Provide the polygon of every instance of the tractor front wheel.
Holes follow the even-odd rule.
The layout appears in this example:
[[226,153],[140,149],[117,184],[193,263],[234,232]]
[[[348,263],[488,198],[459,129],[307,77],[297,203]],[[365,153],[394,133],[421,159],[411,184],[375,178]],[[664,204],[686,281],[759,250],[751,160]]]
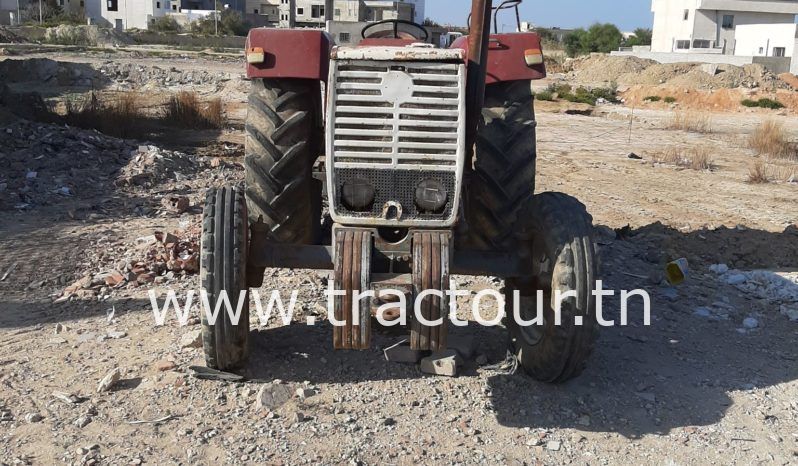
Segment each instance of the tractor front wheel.
[[[246,282],[246,261],[248,250],[248,233],[247,210],[243,192],[234,187],[211,188],[207,193],[203,215],[200,268],[201,287],[207,294],[210,310],[201,305],[202,325],[202,339],[207,366],[219,370],[228,370],[241,367],[247,360],[249,352],[249,301]],[[209,321],[208,311],[212,314],[215,308],[219,309],[214,321]],[[234,313],[232,317],[223,301],[227,299]],[[237,322],[233,317],[240,308]],[[217,300],[222,302],[217,307]]]
[[[506,288],[507,318],[511,348],[524,371],[535,379],[546,382],[561,383],[578,376],[584,368],[597,336],[594,300],[592,295],[597,277],[598,263],[592,237],[592,218],[578,200],[561,193],[548,192],[534,196],[521,211],[517,233],[525,247],[524,254],[532,263],[533,275],[525,279],[508,280]],[[558,299],[557,290],[562,295],[567,292],[576,292],[576,296],[563,299],[560,308],[560,324],[556,323],[555,311]],[[522,319],[529,322],[537,318],[543,320],[527,326],[520,325],[513,314],[515,304]],[[538,289],[543,293],[542,309],[538,311],[537,301]]]

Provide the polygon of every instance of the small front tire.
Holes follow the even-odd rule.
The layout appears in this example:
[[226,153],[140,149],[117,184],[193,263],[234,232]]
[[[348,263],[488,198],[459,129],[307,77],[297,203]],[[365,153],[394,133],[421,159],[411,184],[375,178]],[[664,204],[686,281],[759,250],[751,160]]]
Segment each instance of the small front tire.
[[[543,382],[561,383],[576,377],[582,372],[593,349],[597,334],[593,293],[597,276],[598,262],[592,238],[592,217],[588,214],[584,205],[574,198],[561,193],[548,192],[534,196],[518,217],[523,223],[515,230],[526,247],[526,254],[533,265],[533,277],[508,280],[506,289],[508,308],[508,326],[511,342],[511,348],[520,364],[528,375]],[[519,313],[524,320],[533,320],[537,315],[537,290],[543,291],[543,324],[523,327],[516,322],[513,313],[516,289],[520,297]],[[563,293],[576,291],[576,298],[563,299],[560,312],[561,322],[556,326],[554,311],[557,299],[556,290]]]
[[[200,273],[201,286],[207,293],[210,310],[201,305],[202,323],[202,339],[207,367],[220,370],[229,370],[239,368],[245,364],[249,354],[249,301],[246,282],[246,261],[248,250],[248,234],[247,207],[243,191],[233,187],[211,188],[207,193],[203,214]],[[230,316],[224,302],[220,302],[219,311],[212,325],[208,318],[208,312],[213,313],[217,302],[225,291],[233,312],[237,310],[240,304],[241,311],[237,324]]]

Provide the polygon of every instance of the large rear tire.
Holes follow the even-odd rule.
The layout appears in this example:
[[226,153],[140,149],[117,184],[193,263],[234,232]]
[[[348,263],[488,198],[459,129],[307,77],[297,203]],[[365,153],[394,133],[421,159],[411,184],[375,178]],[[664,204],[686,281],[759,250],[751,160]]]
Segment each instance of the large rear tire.
[[[598,262],[592,238],[592,218],[578,200],[561,193],[547,192],[535,196],[521,212],[521,219],[517,227],[517,235],[525,246],[523,254],[533,263],[533,276],[524,280],[516,279],[506,281],[507,318],[512,350],[523,369],[535,379],[546,382],[561,383],[578,376],[583,370],[596,340],[598,326],[595,319],[595,303],[592,295],[597,277]],[[519,314],[527,321],[537,316],[536,290],[543,290],[543,325],[520,326],[512,315],[515,290],[520,292]],[[561,325],[555,325],[556,290],[562,293],[575,291],[578,297],[564,299],[561,306]]]
[[206,310],[202,309],[202,339],[206,362],[209,367],[220,370],[227,370],[239,368],[246,362],[249,354],[249,303],[248,294],[240,292],[247,290],[246,281],[246,261],[248,250],[248,233],[247,210],[243,192],[233,187],[211,188],[207,193],[203,215],[203,228],[201,240],[200,277],[202,287],[207,293],[212,313],[220,296],[225,292],[234,312],[242,299],[240,316],[237,325],[230,317],[223,303],[213,325],[209,322]]
[[529,81],[514,81],[487,85],[481,121],[476,140],[473,172],[470,182],[466,209],[467,229],[460,237],[459,243],[468,248],[487,250],[512,250],[514,246],[513,229],[516,223],[519,211],[533,195],[535,183],[536,145],[534,98]]
[[308,244],[316,242],[320,233],[321,217],[321,182],[312,178],[312,167],[320,152],[322,138],[319,126],[320,102],[320,87],[317,81],[294,79],[257,79],[252,81],[248,104],[246,128],[246,193],[250,223],[264,223],[270,240],[290,244]]

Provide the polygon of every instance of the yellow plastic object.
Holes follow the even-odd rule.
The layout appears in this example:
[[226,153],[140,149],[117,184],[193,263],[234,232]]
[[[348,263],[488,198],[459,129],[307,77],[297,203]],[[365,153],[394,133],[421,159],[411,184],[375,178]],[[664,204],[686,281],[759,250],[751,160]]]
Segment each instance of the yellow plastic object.
[[682,258],[666,264],[666,277],[668,282],[672,285],[678,285],[684,282],[689,272],[689,265],[687,259]]

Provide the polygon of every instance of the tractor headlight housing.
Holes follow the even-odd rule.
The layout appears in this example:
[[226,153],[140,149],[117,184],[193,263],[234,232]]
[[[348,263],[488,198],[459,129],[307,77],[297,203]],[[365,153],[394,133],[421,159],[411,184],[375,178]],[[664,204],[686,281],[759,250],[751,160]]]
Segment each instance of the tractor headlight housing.
[[346,208],[352,211],[360,212],[369,211],[374,203],[376,192],[374,185],[368,179],[361,177],[356,177],[346,182],[341,186],[341,198]]
[[415,191],[415,202],[420,211],[427,213],[441,213],[445,209],[448,198],[448,193],[444,185],[440,181],[433,179],[425,179],[418,184]]

